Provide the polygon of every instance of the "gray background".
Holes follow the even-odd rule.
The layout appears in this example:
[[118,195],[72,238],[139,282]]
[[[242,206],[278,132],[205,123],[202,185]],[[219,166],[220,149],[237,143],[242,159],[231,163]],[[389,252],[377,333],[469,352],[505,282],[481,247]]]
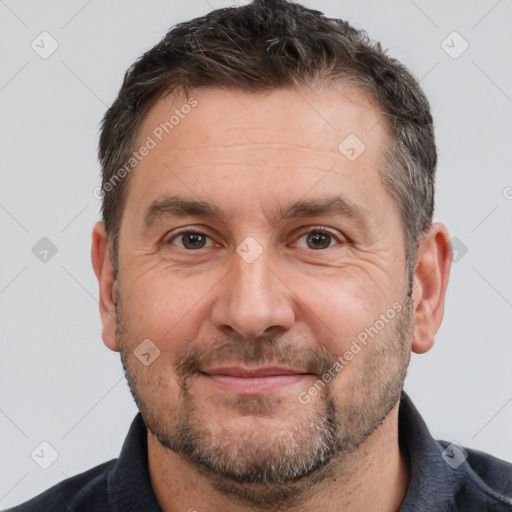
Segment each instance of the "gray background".
[[[97,300],[99,288],[90,263],[91,228],[99,216],[99,202],[92,193],[100,184],[96,150],[99,121],[117,94],[125,70],[139,54],[156,44],[172,24],[232,3],[222,0],[164,1],[106,0],[30,1],[0,0],[0,130],[1,152],[0,218],[2,231],[0,284],[1,338],[0,373],[0,507],[5,508],[20,503],[61,480],[117,456],[136,409],[123,377],[119,356],[103,346]],[[511,148],[512,78],[510,59],[512,52],[512,4],[510,0],[453,1],[399,0],[392,2],[324,0],[304,3],[365,29],[418,76],[431,102],[436,122],[439,153],[436,219],[446,223],[459,251],[453,266],[444,320],[431,353],[413,356],[406,388],[435,435],[512,461],[512,326],[512,161]],[[31,249],[44,237],[49,238],[59,251],[41,262]],[[51,40],[39,35],[45,30],[58,42],[58,49],[45,60],[30,46],[35,39],[39,52],[51,50]],[[44,440],[55,449],[59,457],[45,470],[30,457],[35,449],[41,464],[51,462],[51,449],[39,446]],[[457,58],[452,58],[464,48],[464,39],[470,47]]]

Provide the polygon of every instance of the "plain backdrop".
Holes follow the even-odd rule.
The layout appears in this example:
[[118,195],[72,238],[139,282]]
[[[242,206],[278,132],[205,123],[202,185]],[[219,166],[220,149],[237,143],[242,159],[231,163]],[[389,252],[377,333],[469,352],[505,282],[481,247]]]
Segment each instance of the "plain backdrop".
[[[0,171],[1,270],[0,275],[1,347],[0,366],[0,508],[16,505],[63,479],[118,456],[130,423],[137,411],[125,381],[119,356],[103,346],[98,308],[98,288],[90,260],[91,229],[99,217],[100,203],[92,193],[100,183],[96,154],[99,122],[118,92],[125,70],[140,54],[156,44],[173,24],[233,4],[223,0],[147,0],[49,0],[45,2],[0,0]],[[444,321],[432,352],[413,357],[405,387],[435,436],[512,460],[512,228],[512,73],[510,63],[512,52],[512,1],[497,0],[399,0],[391,2],[351,0],[310,0],[303,3],[365,29],[418,77],[430,100],[436,124],[439,156],[436,219],[447,224],[457,250],[448,291]],[[35,461],[43,449],[56,460],[45,470]],[[41,261],[40,246],[47,249],[46,261]]]

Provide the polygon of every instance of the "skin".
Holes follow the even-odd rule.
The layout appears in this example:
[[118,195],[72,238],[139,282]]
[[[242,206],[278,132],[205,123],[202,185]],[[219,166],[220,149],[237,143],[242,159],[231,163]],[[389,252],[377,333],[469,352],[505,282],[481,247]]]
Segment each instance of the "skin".
[[[281,89],[258,95],[212,88],[192,91],[198,105],[132,170],[120,232],[119,275],[114,279],[104,224],[99,221],[93,229],[92,261],[100,286],[100,307],[105,345],[113,351],[120,351],[131,388],[148,428],[148,460],[152,487],[162,510],[235,511],[274,509],[287,510],[361,511],[366,510],[397,511],[406,492],[410,473],[398,442],[398,399],[411,351],[422,353],[430,349],[442,319],[451,258],[448,230],[440,223],[431,225],[418,250],[409,311],[404,238],[399,208],[382,183],[378,171],[387,137],[386,125],[378,109],[358,90],[340,85],[297,90]],[[186,417],[199,435],[199,449],[213,449],[225,461],[230,451],[242,470],[245,463],[284,459],[284,445],[290,448],[292,462],[310,449],[319,434],[310,425],[315,421],[323,428],[329,398],[336,408],[336,452],[322,467],[293,482],[258,484],[239,483],[206,470],[173,445],[181,418]],[[306,366],[318,356],[324,363],[347,352],[355,338],[398,302],[403,312],[383,327],[367,346],[351,359],[327,386],[303,405],[297,398],[323,375],[320,367],[308,372]],[[166,194],[212,202],[226,214],[224,219],[166,215],[147,229],[143,218],[151,203]],[[297,200],[323,199],[339,193],[368,214],[364,224],[339,213],[281,219],[275,210]],[[272,390],[251,379],[211,376],[212,368],[246,365],[258,350],[263,352],[262,367],[270,361],[285,365],[285,354],[298,377],[272,381]],[[140,127],[139,144],[188,100],[176,94],[158,101]],[[337,148],[349,134],[356,134],[367,148],[351,162]],[[161,351],[148,367],[135,358],[134,349],[147,338]],[[250,264],[236,250],[248,236],[256,240],[262,253]],[[207,235],[205,247],[192,250],[177,233],[178,228]],[[327,247],[317,248],[306,236],[320,227],[330,230]],[[197,368],[183,366],[183,361],[196,361]]]

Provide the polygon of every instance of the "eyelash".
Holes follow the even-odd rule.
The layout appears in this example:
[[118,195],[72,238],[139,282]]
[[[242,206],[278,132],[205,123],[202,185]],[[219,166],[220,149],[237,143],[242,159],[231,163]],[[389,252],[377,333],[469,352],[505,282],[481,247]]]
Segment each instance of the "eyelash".
[[[308,227],[308,229],[300,232],[296,239],[297,241],[304,236],[313,233],[323,233],[329,235],[335,239],[338,244],[346,244],[350,243],[348,239],[341,240],[339,236],[327,228],[323,227]],[[171,238],[164,242],[164,245],[172,244],[173,241],[183,235],[188,234],[195,234],[199,235],[204,236],[212,240],[210,236],[199,230],[185,229],[177,233],[173,234]],[[178,247],[188,252],[195,252],[201,249],[192,250]],[[335,246],[330,246],[325,249],[318,249],[318,251],[329,249]]]

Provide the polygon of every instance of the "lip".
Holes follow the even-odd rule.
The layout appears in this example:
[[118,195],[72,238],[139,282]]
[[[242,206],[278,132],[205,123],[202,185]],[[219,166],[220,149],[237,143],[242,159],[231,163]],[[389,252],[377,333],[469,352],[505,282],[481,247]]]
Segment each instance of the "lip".
[[212,384],[229,391],[241,394],[256,394],[276,391],[300,382],[307,378],[311,377],[312,374],[299,369],[294,369],[277,366],[252,368],[237,366],[223,367],[201,370],[200,375],[208,380]]
[[305,370],[274,366],[249,368],[241,366],[230,366],[228,367],[222,367],[202,370],[202,373],[209,375],[228,375],[226,376],[253,378],[270,376],[289,375],[298,375],[309,374]]

